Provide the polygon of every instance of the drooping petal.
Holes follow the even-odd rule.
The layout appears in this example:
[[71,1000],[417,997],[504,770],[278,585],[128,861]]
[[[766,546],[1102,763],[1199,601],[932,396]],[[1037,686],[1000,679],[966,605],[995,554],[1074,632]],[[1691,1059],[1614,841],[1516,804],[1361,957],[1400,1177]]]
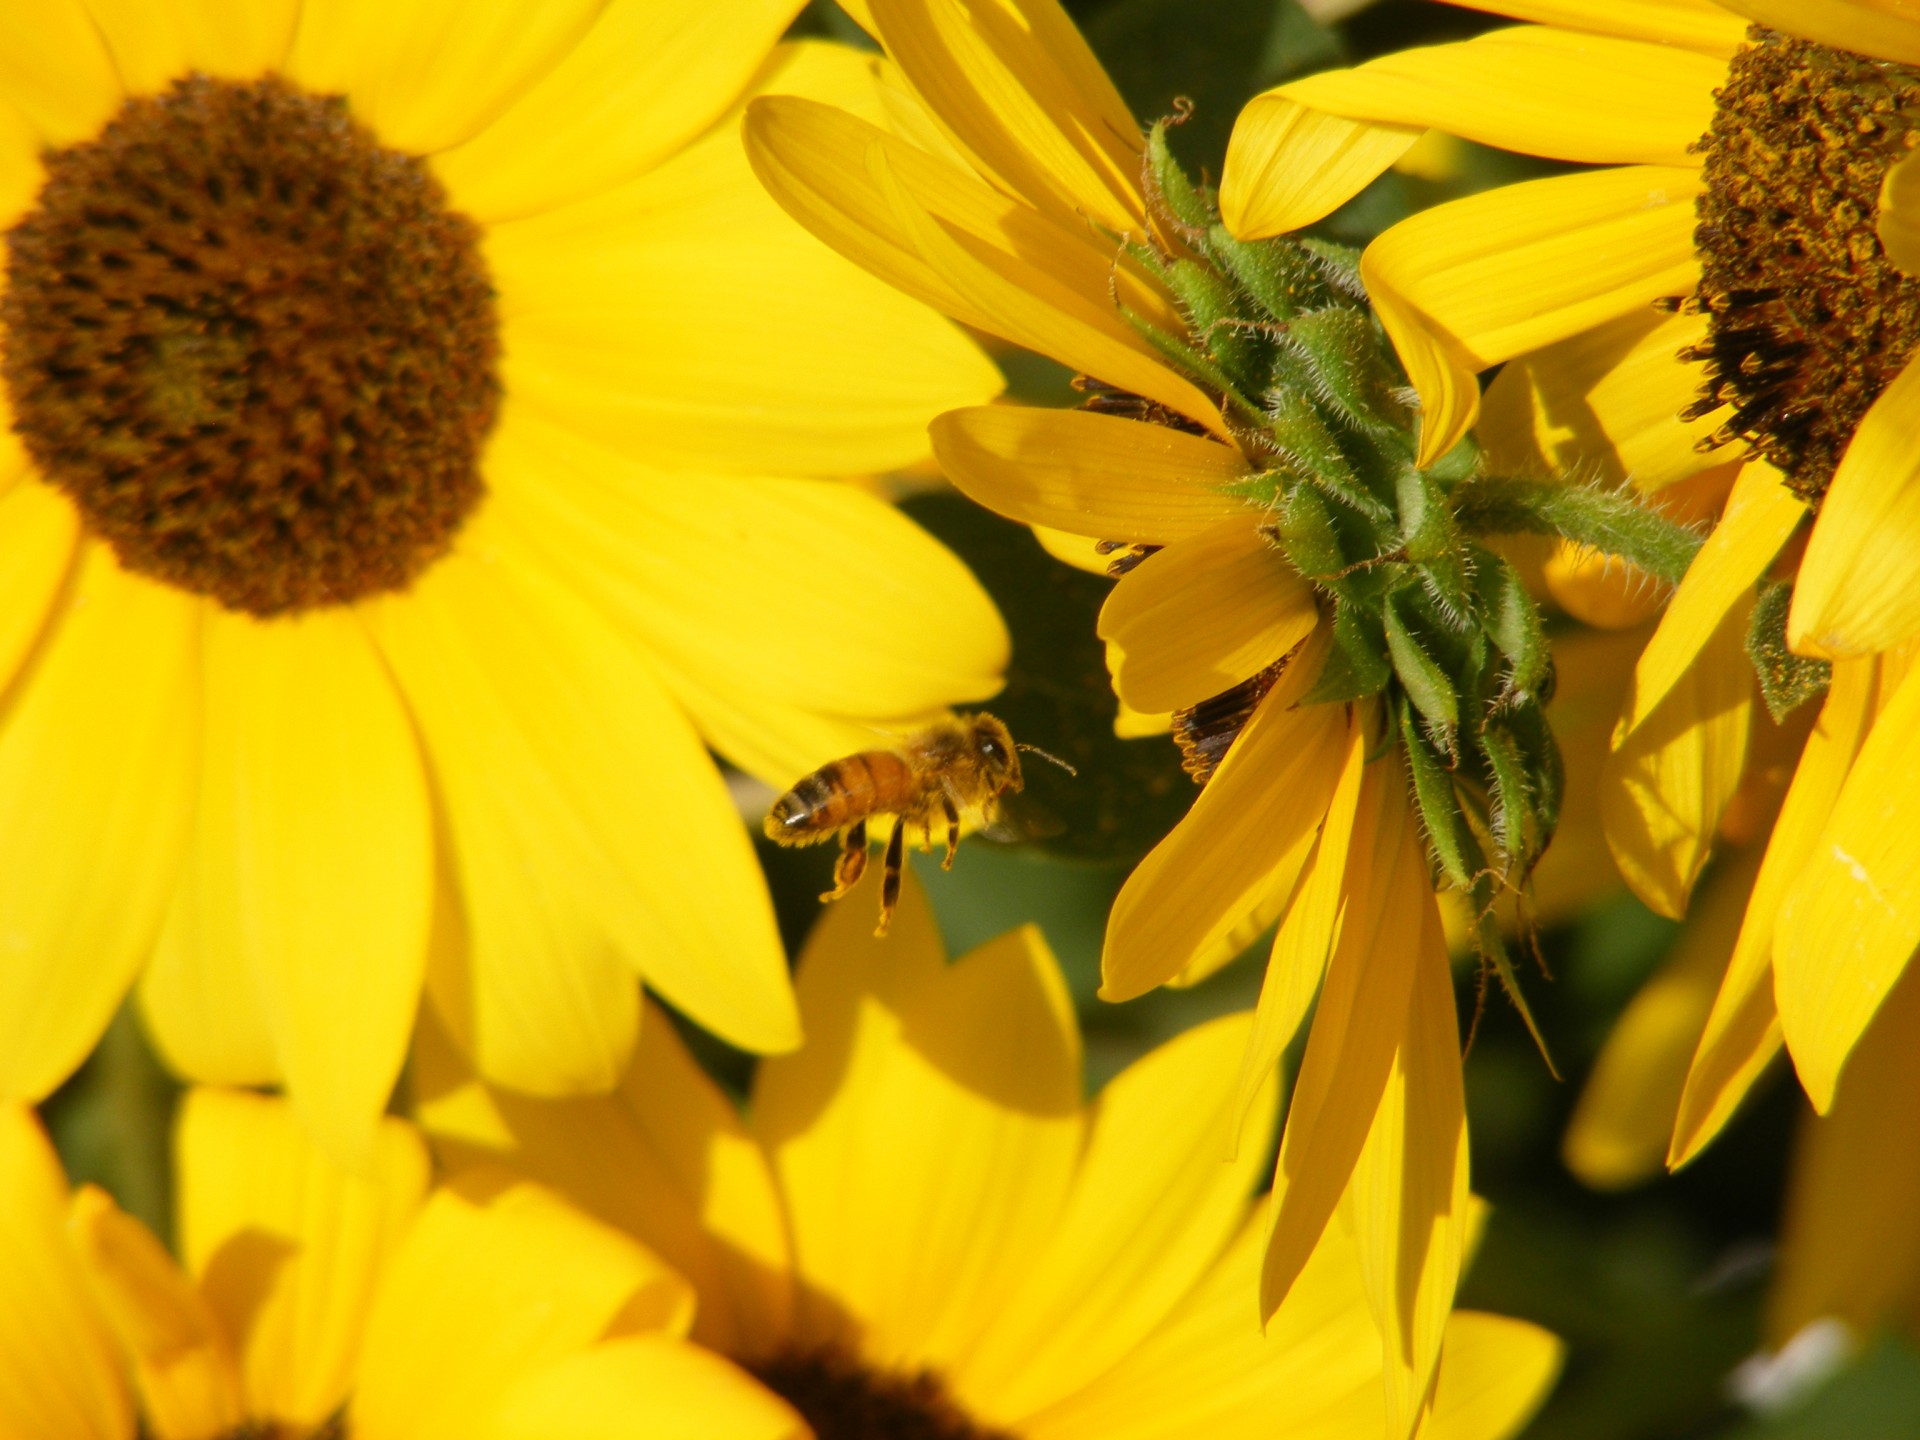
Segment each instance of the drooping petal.
[[1747,910],[1690,1068],[1677,1115],[1668,1162],[1674,1168],[1689,1161],[1718,1133],[1782,1042],[1776,1009],[1772,953],[1779,906],[1788,888],[1807,865],[1874,717],[1880,665],[1877,660],[1837,662],[1826,702],[1803,750],[1751,890]]
[[40,655],[9,696],[0,735],[0,938],[0,1095],[38,1096],[60,1082],[91,1048],[153,944],[187,839],[199,744],[194,650],[201,607],[193,597],[124,572],[101,543],[86,546],[63,609]]
[[1317,110],[1278,91],[1268,91],[1249,102],[1236,120],[1226,155],[1219,194],[1222,221],[1234,236],[1247,242],[1286,233],[1319,220],[1357,194],[1410,150],[1424,132],[1416,127],[1349,119]]
[[1594,1064],[1563,1139],[1562,1153],[1569,1170],[1595,1189],[1618,1189],[1642,1183],[1660,1172],[1668,1153],[1688,1071],[1731,958],[1763,852],[1748,850],[1711,876],[1672,954],[1636,994],[1620,1016]]
[[1872,653],[1893,648],[1920,630],[1920,585],[1912,559],[1920,550],[1920,366],[1909,364],[1865,413],[1834,474],[1800,564],[1788,626],[1788,645],[1799,653],[1831,657]]
[[1666,612],[1635,669],[1632,688],[1615,731],[1615,744],[1621,743],[1651,715],[1695,666],[1709,663],[1701,655],[1728,616],[1763,575],[1806,512],[1804,504],[1788,490],[1778,472],[1762,461],[1744,464],[1718,524],[1705,541],[1669,601]]
[[771,1153],[788,1205],[802,1302],[794,1342],[852,1345],[869,1364],[905,1369],[944,1364],[975,1341],[999,1313],[1008,1293],[1038,1262],[1060,1221],[1083,1145],[1079,1040],[1064,983],[1034,929],[1015,930],[948,967],[925,898],[909,878],[888,937],[875,939],[865,906],[839,904],[822,915],[803,957],[797,983],[810,1042],[798,1053],[765,1062],[756,1076],[751,1109],[753,1128]]
[[224,967],[229,974],[249,968],[282,1075],[303,1118],[348,1164],[364,1153],[402,1065],[426,963],[432,875],[429,798],[412,724],[364,630],[348,611],[326,611],[272,623],[222,611],[209,613],[204,632],[207,738],[197,866],[211,871],[212,900],[234,909],[232,924],[208,923],[198,938],[241,948],[243,958]]
[[1713,90],[1726,79],[1724,62],[1691,50],[1544,26],[1502,28],[1462,42],[1397,51],[1350,69],[1335,69],[1288,83],[1274,92],[1311,108],[1355,120],[1441,130],[1488,145],[1582,164],[1694,165],[1693,149],[1713,117]]
[[600,9],[579,41],[549,64],[476,134],[434,156],[434,171],[447,186],[455,208],[487,224],[545,211],[633,179],[688,145],[736,103],[799,6],[796,0],[616,0]]
[[90,16],[129,95],[159,92],[189,73],[248,80],[279,67],[287,55],[301,7],[300,0],[264,0],[236,6],[223,0],[183,0],[165,5],[144,4],[141,0],[84,0]]
[[1907,1121],[1905,1101],[1920,1084],[1920,975],[1909,973],[1894,989],[1855,1051],[1829,1111],[1800,1125],[1794,1153],[1776,1275],[1765,1311],[1771,1343],[1783,1343],[1811,1321],[1830,1316],[1843,1320],[1856,1335],[1870,1335],[1909,1305],[1920,1276],[1920,1234],[1909,1221],[1920,1201],[1920,1137]]
[[[752,851],[716,770],[630,640],[541,566],[489,563],[484,515],[469,523],[471,551],[443,560],[409,595],[370,608],[376,633],[420,726],[448,824],[471,947],[470,993],[435,989],[444,1016],[469,1019],[468,1041],[489,1077],[539,1094],[610,1090],[624,1067],[638,1018],[635,970],[700,1023],[746,1047],[765,1050],[795,1044],[797,1029],[782,953]],[[687,904],[688,895],[725,896],[722,903]]]
[[948,477],[971,498],[1009,518],[1093,538],[1162,545],[1195,535],[1222,521],[1251,513],[1232,487],[1255,472],[1238,448],[1170,428],[1095,413],[1006,406],[961,409],[938,416],[929,427],[935,455]]
[[[950,323],[825,248],[781,212],[754,178],[735,123],[723,123],[649,174],[588,200],[488,229],[486,257],[502,293],[503,381],[514,399],[627,456],[666,469],[683,466],[737,473],[847,474],[894,469],[925,457],[927,420],[944,409],[986,402],[1003,384],[993,364]],[[845,47],[814,44],[783,48],[759,86],[838,105],[874,84],[866,59]]]
[[1146,713],[1190,707],[1247,680],[1294,649],[1320,623],[1314,592],[1276,547],[1262,535],[1251,513],[1242,513],[1151,555],[1121,578],[1104,602],[1098,622],[1116,692],[1125,703]]
[[614,1335],[685,1332],[694,1299],[685,1283],[638,1244],[532,1184],[475,1177],[440,1188],[428,1200],[388,1267],[367,1319],[364,1357],[348,1414],[352,1434],[364,1440],[464,1440],[477,1434],[517,1381]]
[[1702,182],[1696,169],[1660,166],[1631,166],[1522,182],[1435,207],[1393,226],[1367,248],[1361,266],[1368,290],[1424,404],[1419,462],[1426,465],[1448,451],[1473,423],[1479,408],[1475,371],[1641,309],[1658,297],[1691,292],[1699,266],[1692,249],[1693,202]]
[[1744,648],[1751,598],[1738,601],[1700,647],[1696,661],[1676,678],[1662,701],[1629,732],[1619,733],[1602,777],[1601,814],[1609,845],[1623,878],[1643,902],[1656,912],[1677,919],[1684,915],[1691,889],[1708,859],[1717,825],[1741,779],[1756,688]]
[[1559,1372],[1565,1348],[1556,1336],[1530,1323],[1500,1315],[1463,1310],[1449,1317],[1431,1412],[1419,1433],[1422,1440],[1487,1440],[1516,1434],[1545,1399]]
[[[59,147],[92,138],[122,101],[125,93],[113,59],[83,0],[51,0],[47,5],[10,10],[0,21],[0,90],[38,142],[27,146],[8,145],[9,158],[29,161],[34,182],[27,195],[38,189],[39,166],[37,152],[42,146]],[[9,179],[16,173],[16,164],[7,164]],[[10,142],[18,138],[12,132],[15,126],[7,124]],[[9,199],[16,187],[8,185]]]
[[486,1420],[483,1433],[493,1440],[546,1440],[562,1435],[571,1440],[811,1440],[812,1433],[793,1409],[741,1369],[707,1349],[669,1337],[647,1334],[622,1337],[533,1369],[508,1388]]
[[135,1420],[118,1349],[106,1321],[94,1304],[76,1255],[66,1240],[67,1185],[57,1156],[32,1111],[16,1103],[0,1103],[0,1193],[7,1201],[0,1209],[0,1434],[12,1440],[57,1436],[64,1440],[134,1440]]
[[[632,461],[524,415],[504,425],[493,441],[492,467],[503,477],[496,508],[506,544],[521,543],[645,643],[663,667],[738,695],[763,690],[782,705],[875,723],[989,697],[1000,689],[1009,645],[1004,625],[987,594],[961,561],[893,506],[853,486],[821,480],[677,475]],[[815,753],[807,768],[833,756]]]
[[1824,44],[1909,65],[1920,64],[1920,18],[1898,0],[1786,0],[1725,0],[1725,8],[1764,25]]
[[1920,939],[1920,833],[1906,821],[1920,779],[1911,760],[1920,744],[1920,669],[1912,669],[1884,703],[1819,836],[1782,901],[1774,941],[1775,998],[1786,1043],[1810,1100],[1823,1114],[1831,1104],[1842,1068],[1869,1021],[1898,981]]
[[770,96],[750,104],[744,124],[749,154],[760,180],[788,213],[854,262],[954,318],[1046,355],[1086,375],[1157,401],[1225,436],[1217,406],[1191,383],[1163,364],[1117,310],[1109,295],[1169,331],[1181,324],[1163,296],[1145,284],[1084,226],[1072,227],[1010,199],[973,176],[847,114],[800,99]]
[[105,1192],[89,1184],[75,1194],[68,1229],[93,1295],[120,1340],[141,1399],[143,1430],[162,1440],[197,1440],[236,1432],[246,1418],[239,1374],[231,1344],[207,1302],[147,1227],[118,1208]]
[[688,1279],[701,1299],[691,1338],[731,1355],[767,1352],[788,1329],[793,1301],[785,1221],[767,1157],[747,1130],[736,1105],[699,1069],[664,1014],[650,1003],[633,1063],[612,1096],[545,1101],[489,1087],[427,1015],[414,1052],[412,1079],[418,1114],[443,1163],[453,1169],[497,1162],[552,1188],[589,1213],[635,1236]]
[[1247,1124],[1236,1104],[1235,1079],[1251,1020],[1243,1013],[1191,1029],[1132,1065],[1101,1092],[1074,1187],[1048,1249],[1006,1302],[981,1343],[949,1368],[949,1381],[968,1412],[990,1423],[1012,1426],[1072,1394],[1127,1357],[1204,1277],[1241,1227],[1278,1117],[1275,1080],[1269,1078]]
[[1290,708],[1321,667],[1311,645],[1285,672],[1254,713],[1187,815],[1132,872],[1116,900],[1108,923],[1102,959],[1102,997],[1117,1001],[1132,998],[1169,979],[1195,955],[1206,954],[1270,894],[1293,889],[1321,824],[1340,769],[1350,723],[1332,707]]
[[465,5],[425,2],[400,8],[381,0],[302,0],[298,25],[284,64],[286,76],[311,93],[345,95],[356,118],[371,128],[382,145],[415,154],[430,154],[470,139],[555,67],[587,34],[602,5],[590,0],[556,0],[530,11],[512,4]]
[[286,1103],[253,1094],[201,1088],[190,1092],[181,1111],[176,1141],[181,1257],[239,1356],[250,1415],[299,1427],[317,1426],[340,1407],[352,1385],[372,1294],[422,1201],[429,1177],[426,1153],[412,1129],[393,1118],[382,1122],[362,1169],[349,1173],[322,1151]]
[[1688,314],[1664,316],[1650,309],[1608,321],[1516,358],[1505,365],[1485,393],[1477,432],[1493,473],[1540,475],[1598,470],[1602,479],[1653,492],[1723,462],[1718,455],[1694,448],[1726,418],[1720,410],[1690,422],[1678,418],[1697,390],[1696,374],[1677,360],[1678,351],[1705,338],[1707,318]]
[[1070,18],[1054,0],[883,0],[871,10],[880,40],[930,110],[966,150],[981,173],[1037,205],[1059,209],[1064,217],[1083,216],[1114,234],[1139,233],[1146,228],[1140,176],[1144,148],[1134,116]]

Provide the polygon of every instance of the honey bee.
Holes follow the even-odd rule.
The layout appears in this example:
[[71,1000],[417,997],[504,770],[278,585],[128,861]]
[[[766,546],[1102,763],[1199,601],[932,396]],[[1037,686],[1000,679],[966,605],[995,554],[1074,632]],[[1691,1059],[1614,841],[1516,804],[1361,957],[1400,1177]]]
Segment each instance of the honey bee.
[[946,849],[942,869],[950,869],[957,850],[962,812],[974,811],[985,825],[996,819],[1002,797],[1024,787],[1018,751],[1036,753],[1074,774],[1073,766],[1034,746],[1014,743],[1005,724],[986,712],[943,719],[906,737],[897,748],[866,751],[835,760],[799,780],[772,805],[763,825],[767,837],[784,846],[805,846],[838,837],[842,848],[834,869],[834,888],[820,897],[826,903],[847,894],[864,874],[868,857],[867,822],[874,816],[894,817],[886,845],[877,937],[886,935],[900,890],[906,828],[920,828],[922,850],[931,850],[935,816],[944,817]]

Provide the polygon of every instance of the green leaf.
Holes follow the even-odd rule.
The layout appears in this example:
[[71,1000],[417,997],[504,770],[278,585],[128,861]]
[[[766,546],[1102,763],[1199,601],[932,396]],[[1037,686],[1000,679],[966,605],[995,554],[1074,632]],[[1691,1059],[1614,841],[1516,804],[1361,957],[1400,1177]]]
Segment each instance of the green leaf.
[[1803,703],[1824,694],[1831,679],[1831,662],[1797,655],[1787,648],[1786,628],[1793,592],[1791,584],[1781,582],[1763,583],[1750,617],[1746,647],[1771,718],[1778,724]]

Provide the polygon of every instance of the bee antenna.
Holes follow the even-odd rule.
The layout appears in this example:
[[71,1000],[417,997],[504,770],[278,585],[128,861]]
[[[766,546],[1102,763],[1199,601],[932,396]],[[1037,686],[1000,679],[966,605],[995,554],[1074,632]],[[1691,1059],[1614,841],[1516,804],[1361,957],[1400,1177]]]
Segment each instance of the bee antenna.
[[1072,776],[1077,777],[1077,769],[1069,763],[1047,751],[1039,747],[1021,742],[1016,742],[1016,749],[1038,755],[1062,769]]

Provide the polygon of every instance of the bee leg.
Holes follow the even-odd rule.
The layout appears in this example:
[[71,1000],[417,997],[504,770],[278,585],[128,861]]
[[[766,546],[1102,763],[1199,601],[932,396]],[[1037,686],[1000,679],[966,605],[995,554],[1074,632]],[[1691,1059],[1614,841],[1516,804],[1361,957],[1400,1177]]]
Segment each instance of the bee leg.
[[894,820],[885,851],[879,922],[875,932],[875,936],[885,936],[900,892],[904,855],[904,832],[907,824],[903,816]]
[[837,859],[834,873],[835,887],[820,897],[823,902],[833,901],[848,893],[858,882],[863,875],[868,856],[866,821],[863,819],[856,821],[843,832],[841,853]]
[[942,796],[942,803],[947,823],[945,855],[942,864],[943,870],[950,870],[956,853],[959,834],[959,813],[951,796]]

